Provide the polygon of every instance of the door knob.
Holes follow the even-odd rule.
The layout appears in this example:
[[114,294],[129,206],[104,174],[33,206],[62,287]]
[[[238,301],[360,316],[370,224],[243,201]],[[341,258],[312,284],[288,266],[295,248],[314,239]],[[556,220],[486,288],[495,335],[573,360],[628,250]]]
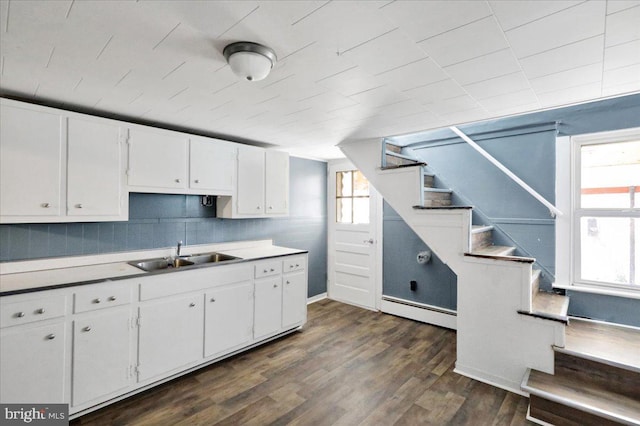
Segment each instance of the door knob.
[[374,244],[374,242],[373,238],[371,238],[367,240],[362,241],[365,243],[372,244]]

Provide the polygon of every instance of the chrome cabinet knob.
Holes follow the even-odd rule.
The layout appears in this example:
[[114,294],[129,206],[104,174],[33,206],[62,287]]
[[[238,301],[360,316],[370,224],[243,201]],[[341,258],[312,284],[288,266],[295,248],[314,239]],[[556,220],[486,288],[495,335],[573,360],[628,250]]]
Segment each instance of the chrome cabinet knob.
[[50,203],[46,202],[44,203],[42,203],[41,206],[43,208],[48,208],[50,207]]
[[268,271],[269,270],[265,269],[264,268],[263,273],[268,273]]
[[211,302],[215,302],[216,300],[216,299],[212,297],[210,300]]
[[256,209],[259,210],[261,209],[261,206],[257,206]]
[[279,285],[275,284],[274,283],[273,288],[277,288],[278,286]]
[[91,327],[89,326],[87,326],[83,328],[84,333],[85,332],[87,332],[91,331]]
[[41,314],[45,313],[45,309],[43,308],[41,308],[36,311],[37,314]]
[[274,208],[271,206],[268,207],[270,211],[271,210]]
[[177,183],[180,183],[181,180],[178,178],[179,179],[175,179],[176,184]]
[[101,303],[101,299],[99,298],[97,298],[93,300],[94,305],[95,304],[97,304]]
[[199,179],[195,179],[194,182],[195,183],[197,183],[195,184],[199,183]]
[[75,207],[79,209],[82,209],[83,207],[83,205],[81,204],[76,204]]
[[25,316],[25,313],[23,312],[19,312],[14,315],[14,316],[18,318],[21,318]]
[[272,268],[271,267],[270,272],[274,272],[274,269]]
[[49,340],[51,340],[55,339],[56,335],[55,337],[55,333],[54,335],[53,333],[48,335],[45,337]]
[[189,305],[189,307],[194,307],[197,305],[195,303],[191,302]]
[[107,299],[110,301],[115,301],[117,299],[116,296],[111,296]]
[[287,285],[290,284],[290,281],[287,280],[286,283]]
[[295,267],[299,267],[299,264],[296,264]]

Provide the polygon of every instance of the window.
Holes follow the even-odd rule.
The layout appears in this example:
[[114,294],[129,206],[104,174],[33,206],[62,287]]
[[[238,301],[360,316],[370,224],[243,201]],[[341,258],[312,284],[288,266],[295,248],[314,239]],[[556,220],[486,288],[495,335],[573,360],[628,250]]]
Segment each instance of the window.
[[336,173],[336,222],[347,224],[365,224],[369,223],[369,184],[367,180],[361,172],[356,169],[351,171],[341,171]]
[[586,135],[573,138],[573,163],[572,220],[571,227],[573,259],[573,280],[575,284],[627,289],[640,289],[640,128],[633,132],[612,132],[604,134]]

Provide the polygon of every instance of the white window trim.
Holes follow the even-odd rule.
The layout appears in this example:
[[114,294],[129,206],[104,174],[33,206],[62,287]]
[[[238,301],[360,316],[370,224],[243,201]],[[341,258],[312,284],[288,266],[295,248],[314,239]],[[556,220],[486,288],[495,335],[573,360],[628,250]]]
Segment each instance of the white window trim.
[[556,280],[552,287],[591,293],[640,299],[640,289],[624,288],[597,284],[577,283],[574,276],[574,267],[576,263],[573,246],[576,242],[574,236],[576,232],[574,218],[575,196],[574,192],[576,185],[573,179],[577,167],[576,144],[585,142],[594,143],[614,140],[619,141],[636,138],[640,131],[640,127],[621,130],[573,136],[557,137],[556,142],[556,205],[558,209],[567,213],[556,218],[556,253],[555,257],[556,273]]

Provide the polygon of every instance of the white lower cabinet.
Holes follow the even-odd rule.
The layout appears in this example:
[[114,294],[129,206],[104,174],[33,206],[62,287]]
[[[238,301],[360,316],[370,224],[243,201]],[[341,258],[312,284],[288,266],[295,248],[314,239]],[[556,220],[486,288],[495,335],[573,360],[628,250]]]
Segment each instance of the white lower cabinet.
[[0,297],[0,403],[69,403],[71,417],[89,412],[102,404],[216,360],[235,351],[245,349],[303,325],[306,320],[306,293],[306,254],[271,258],[257,261],[142,276],[134,278]]
[[307,278],[305,272],[297,272],[299,273],[284,274],[283,279],[282,306],[282,328],[293,326],[306,320]]
[[254,339],[259,339],[275,333],[281,329],[282,301],[282,292],[281,288],[282,278],[281,274],[273,277],[261,279],[255,281],[255,307],[254,330]]
[[66,325],[63,319],[46,325],[22,326],[3,329],[0,335],[0,403],[65,403],[65,385],[68,374],[66,370]]
[[204,346],[204,356],[208,357],[216,355],[251,342],[252,338],[253,318],[253,284],[250,280],[225,286],[208,291],[205,296],[205,323]]
[[[176,370],[202,359],[203,351],[203,297],[201,293],[186,296],[182,295],[155,302],[147,302],[139,307],[138,376],[138,381],[143,382]],[[178,279],[175,285],[179,285]]]
[[130,307],[112,308],[83,315],[73,320],[72,406],[78,406],[99,398],[127,388],[131,382],[131,322]]

